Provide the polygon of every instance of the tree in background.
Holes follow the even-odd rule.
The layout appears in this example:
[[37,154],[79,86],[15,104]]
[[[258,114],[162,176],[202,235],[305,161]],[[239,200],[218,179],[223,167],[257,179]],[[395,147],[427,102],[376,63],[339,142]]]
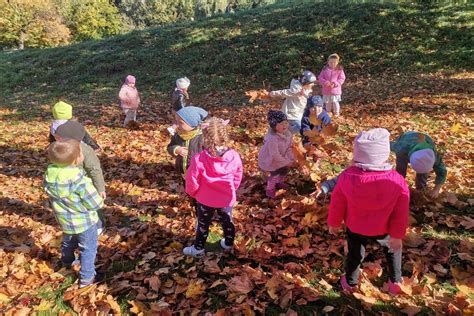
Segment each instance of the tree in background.
[[129,18],[137,28],[141,28],[172,23],[181,20],[187,20],[194,17],[194,0],[143,0],[139,1],[133,0],[122,0],[119,5],[120,11]]
[[12,47],[15,46],[19,49],[24,49],[25,46],[32,47],[50,47],[68,43],[70,39],[70,32],[67,26],[65,25],[61,16],[55,8],[54,4],[49,0],[0,0],[0,46]]
[[71,30],[75,41],[79,41],[93,39],[100,39],[109,36],[119,34],[122,29],[121,25],[122,23],[119,11],[115,5],[107,0],[69,0],[70,3],[62,6],[66,17],[67,23]]

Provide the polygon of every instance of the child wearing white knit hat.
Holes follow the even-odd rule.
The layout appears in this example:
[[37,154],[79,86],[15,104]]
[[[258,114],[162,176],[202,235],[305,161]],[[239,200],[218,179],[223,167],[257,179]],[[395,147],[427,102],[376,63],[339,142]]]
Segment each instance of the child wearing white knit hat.
[[328,213],[328,224],[330,233],[335,234],[345,225],[347,238],[348,252],[345,264],[345,272],[340,281],[343,290],[351,292],[355,290],[359,283],[360,266],[365,256],[365,246],[370,243],[377,243],[383,247],[388,263],[388,270],[389,278],[388,285],[389,293],[393,295],[400,293],[402,248],[402,241],[408,225],[409,205],[409,189],[403,177],[394,170],[388,161],[390,153],[389,132],[385,129],[378,128],[361,132],[354,141],[353,164],[339,175],[332,195]]
[[433,141],[428,135],[414,131],[410,131],[403,134],[390,144],[391,149],[396,155],[396,170],[405,178],[409,163],[416,173],[415,185],[417,190],[422,190],[426,188],[430,172],[433,170],[436,173],[435,186],[430,192],[431,198],[436,198],[439,194],[441,188],[446,180],[447,170],[442,160],[441,155],[437,152],[436,147]]

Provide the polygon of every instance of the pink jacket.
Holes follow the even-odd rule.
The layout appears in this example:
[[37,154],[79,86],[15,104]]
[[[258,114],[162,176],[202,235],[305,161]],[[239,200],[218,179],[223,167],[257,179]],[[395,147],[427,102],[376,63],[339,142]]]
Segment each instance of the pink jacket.
[[140,101],[138,90],[137,91],[136,87],[131,87],[126,84],[123,84],[121,88],[119,93],[119,97],[121,105],[122,108],[127,109],[135,109],[139,107]]
[[[346,79],[344,71],[342,68],[338,69],[332,69],[328,66],[325,66],[320,73],[318,77],[319,81],[322,86],[322,92],[323,96],[336,95],[341,95],[342,91],[341,87],[345,80]],[[333,88],[325,86],[327,82],[336,83],[336,87]]]
[[284,134],[277,133],[270,128],[264,139],[264,144],[259,153],[258,160],[258,164],[261,169],[265,171],[274,171],[280,168],[290,165],[294,160],[292,149],[291,147],[293,143],[293,137],[290,131]]
[[208,151],[204,150],[193,156],[189,167],[186,174],[185,189],[188,194],[202,204],[210,207],[219,208],[233,206],[236,200],[236,192],[241,183],[243,171],[242,163],[239,155],[234,149],[230,149],[224,153],[222,157],[217,157],[210,155]]
[[408,225],[409,207],[409,189],[403,177],[394,170],[384,171],[365,171],[357,167],[352,166],[344,171],[339,177],[337,184],[332,194],[328,216],[328,225],[334,227],[339,227],[344,221],[348,229],[355,233],[367,236],[375,236],[387,234],[395,238],[403,238]]

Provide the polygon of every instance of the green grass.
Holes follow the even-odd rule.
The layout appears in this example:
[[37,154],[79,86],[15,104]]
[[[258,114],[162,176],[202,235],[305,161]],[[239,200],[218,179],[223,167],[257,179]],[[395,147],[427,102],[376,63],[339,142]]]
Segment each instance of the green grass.
[[38,297],[47,301],[51,303],[54,308],[53,310],[45,311],[40,311],[35,314],[39,316],[57,315],[61,312],[67,312],[71,314],[76,315],[76,314],[64,300],[63,301],[64,292],[75,282],[76,278],[72,276],[67,276],[62,284],[56,289],[54,289],[50,286],[48,286],[38,289],[37,296]]
[[60,98],[67,98],[77,107],[90,103],[110,102],[115,99],[122,78],[130,72],[138,77],[138,86],[144,97],[168,97],[177,76],[187,75],[192,80],[191,95],[261,87],[263,81],[275,87],[285,87],[292,76],[305,67],[319,72],[328,54],[336,52],[342,55],[345,68],[350,77],[377,73],[405,71],[420,72],[442,70],[473,69],[471,37],[473,22],[473,4],[444,5],[436,4],[424,6],[406,3],[383,3],[372,1],[335,1],[331,3],[304,0],[300,1],[282,1],[273,5],[230,15],[221,15],[206,19],[139,31],[98,41],[89,41],[65,47],[4,52],[0,52],[0,95],[5,105],[27,110],[30,116],[45,109],[31,108],[31,102],[53,102]]

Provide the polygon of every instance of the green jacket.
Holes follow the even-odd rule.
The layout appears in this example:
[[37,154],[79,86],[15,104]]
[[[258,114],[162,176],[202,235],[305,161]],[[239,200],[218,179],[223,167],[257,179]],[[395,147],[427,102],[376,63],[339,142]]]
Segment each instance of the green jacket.
[[403,155],[409,159],[412,153],[418,150],[425,149],[432,149],[435,154],[435,163],[433,169],[436,175],[435,184],[442,184],[446,181],[447,171],[445,164],[443,163],[441,155],[436,151],[436,147],[432,139],[427,135],[422,133],[411,131],[412,132],[407,132],[398,137],[395,141],[390,143],[390,147],[393,152],[398,156]]
[[44,188],[49,197],[55,215],[63,231],[67,234],[79,234],[87,230],[98,222],[99,218],[97,212],[103,205],[103,200],[92,183],[91,179],[86,176],[83,170],[75,166],[67,166],[56,164],[50,164],[47,169],[44,180]]
[[85,171],[87,176],[91,179],[95,187],[99,193],[105,192],[105,183],[103,173],[101,167],[100,161],[97,156],[94,150],[88,145],[82,142],[80,143],[83,153],[84,157],[84,161],[78,166]]

